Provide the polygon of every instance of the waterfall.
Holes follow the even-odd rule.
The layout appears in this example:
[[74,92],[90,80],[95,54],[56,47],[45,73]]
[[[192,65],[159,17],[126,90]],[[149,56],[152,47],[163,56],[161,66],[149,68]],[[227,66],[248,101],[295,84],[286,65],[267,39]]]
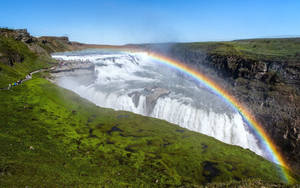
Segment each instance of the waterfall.
[[248,128],[240,114],[237,113],[215,95],[199,84],[183,76],[176,71],[167,67],[162,67],[145,57],[145,55],[140,53],[110,53],[95,50],[91,51],[84,51],[69,53],[62,53],[53,55],[53,57],[62,61],[88,61],[95,64],[95,68],[94,73],[96,77],[91,83],[85,84],[80,83],[81,75],[64,76],[57,78],[58,85],[73,91],[101,107],[112,108],[116,110],[124,110],[165,120],[185,128],[211,136],[226,143],[240,146],[249,149],[262,156],[266,155],[255,137]]

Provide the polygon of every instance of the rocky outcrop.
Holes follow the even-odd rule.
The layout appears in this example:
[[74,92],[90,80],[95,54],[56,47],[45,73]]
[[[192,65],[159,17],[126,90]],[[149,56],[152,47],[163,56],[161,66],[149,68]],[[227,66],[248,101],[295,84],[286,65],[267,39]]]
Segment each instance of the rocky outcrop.
[[26,29],[16,29],[16,30],[4,28],[0,28],[0,37],[11,38],[15,40],[23,42],[31,51],[39,55],[50,56],[51,53],[55,52],[59,52],[77,50],[88,48],[92,48],[101,47],[103,46],[85,44],[74,42],[69,41],[69,38],[64,36],[62,37],[55,37],[49,36],[35,37],[30,35]]
[[56,83],[61,81],[65,78],[73,78],[70,80],[76,81],[79,83],[86,85],[90,85],[91,84],[95,81],[97,73],[95,69],[95,64],[88,61],[60,61],[57,66],[50,70],[48,71],[51,73],[51,77],[49,79],[51,82]]
[[206,60],[208,65],[214,68],[224,77],[229,81],[233,87],[230,87],[233,94],[253,111],[259,121],[260,121],[275,143],[279,147],[289,163],[296,169],[300,171],[300,85],[300,62],[281,62],[249,60],[238,57],[228,57],[211,54],[207,56]]
[[16,30],[0,28],[0,36],[9,37],[10,37],[18,41],[21,41],[28,44],[34,42],[38,41],[35,39],[37,38],[32,37],[27,31],[26,29],[18,29]]
[[136,92],[129,93],[128,96],[132,98],[132,102],[134,103],[135,107],[138,107],[139,103],[140,95],[141,97],[141,92],[136,91]]
[[136,107],[139,105],[140,96],[143,94],[145,97],[146,95],[146,114],[151,114],[158,99],[167,95],[171,92],[170,91],[166,89],[157,87],[146,87],[148,88],[144,88],[144,90],[140,92],[138,91],[128,94],[128,96],[132,98],[132,100]]
[[149,94],[146,97],[147,114],[151,114],[158,99],[161,97],[168,95],[171,92],[168,90],[163,88],[159,88],[153,87],[155,88],[145,88],[145,91]]
[[63,61],[58,64],[55,69],[51,71],[51,73],[55,73],[68,72],[74,72],[76,70],[90,70],[94,71],[95,69],[95,65],[93,63],[89,62],[85,62],[69,61]]
[[[23,62],[25,58],[23,53],[21,53],[19,49],[16,49],[12,47],[5,42],[2,41],[2,38],[0,38],[0,62],[4,63],[4,64],[12,66],[16,63],[18,63]],[[0,36],[8,36],[16,38],[20,37],[21,33],[20,35],[14,35],[10,33],[12,32],[4,33],[0,28]]]
[[[290,86],[300,86],[300,63],[294,62],[267,61],[259,60],[244,59],[238,56],[225,56],[213,54],[209,54],[206,58],[206,65],[215,69],[225,77],[229,77],[234,79],[241,78],[252,80],[257,80],[261,81],[266,84],[270,84],[273,85],[277,83],[282,83],[292,85]],[[294,88],[299,89],[299,87]]]
[[[12,29],[0,28],[0,37],[11,38],[17,41],[20,41],[24,43],[32,52],[40,55],[49,56],[49,53],[59,51],[65,51],[71,49],[72,44],[69,42],[67,37],[52,37],[52,40],[46,45],[41,41],[45,40],[42,37],[42,39],[35,37],[31,36],[26,29],[18,29],[14,30]],[[16,49],[11,49],[8,51],[13,51]]]
[[87,83],[91,83],[94,79],[96,76],[95,66],[93,63],[86,61],[82,62],[78,61],[62,61],[58,63],[58,64],[55,68],[49,71],[51,73],[52,77],[51,81],[59,80],[56,78],[68,77],[72,77],[76,80],[79,76],[83,82]]
[[11,51],[11,53],[6,54],[2,56],[0,56],[0,62],[1,62],[8,65],[12,66],[17,62],[23,62],[24,60],[24,56],[22,54],[15,52]]

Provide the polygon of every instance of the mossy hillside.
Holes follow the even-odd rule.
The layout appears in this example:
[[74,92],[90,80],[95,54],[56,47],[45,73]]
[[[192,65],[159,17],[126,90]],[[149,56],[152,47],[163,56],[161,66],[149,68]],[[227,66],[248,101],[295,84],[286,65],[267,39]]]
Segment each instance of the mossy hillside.
[[56,62],[48,57],[44,56],[39,56],[34,53],[21,41],[17,41],[12,38],[0,36],[0,88],[7,87],[9,83],[12,83],[24,78],[27,74],[35,70],[52,66],[54,64],[49,62]]
[[81,186],[106,185],[110,187],[122,186],[145,187],[162,186],[166,185],[177,186],[182,185],[189,186],[212,182],[220,182],[253,178],[260,178],[267,182],[281,182],[282,180],[275,165],[250,151],[236,146],[227,145],[213,138],[181,128],[168,122],[127,112],[100,108],[69,91],[58,87],[42,78],[36,78],[12,89],[0,91],[1,98],[0,105],[0,125],[1,129],[0,136],[0,184],[5,187],[18,186],[47,186],[51,187],[64,186]]
[[[227,182],[219,183],[213,183],[207,184],[204,186],[202,187],[208,188],[247,188],[286,188],[297,188],[300,186],[296,185],[289,185],[281,183],[273,183],[262,181],[263,180],[252,178],[254,179],[248,179],[240,181],[235,181],[235,180]],[[203,186],[199,186],[201,187]]]
[[70,50],[71,46],[72,43],[68,41],[68,38],[66,37],[50,37],[42,36],[44,37],[39,37],[38,40],[37,44],[45,50],[46,50],[47,53],[50,54],[54,52],[60,52]]

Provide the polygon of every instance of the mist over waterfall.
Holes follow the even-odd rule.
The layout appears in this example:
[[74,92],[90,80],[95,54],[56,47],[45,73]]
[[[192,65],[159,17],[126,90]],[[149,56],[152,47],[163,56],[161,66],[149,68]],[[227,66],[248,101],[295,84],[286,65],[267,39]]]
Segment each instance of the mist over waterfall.
[[76,63],[83,64],[92,64],[94,68],[84,71],[78,69],[71,72],[61,72],[56,75],[56,81],[58,85],[73,91],[101,107],[112,108],[116,110],[124,110],[165,120],[185,128],[211,136],[219,140],[229,144],[238,145],[244,148],[248,148],[258,154],[267,157],[256,138],[248,128],[240,114],[236,112],[232,109],[217,96],[206,88],[192,79],[169,67],[160,64],[148,57],[146,53],[123,53],[94,50],[85,50],[76,52],[60,53],[54,54],[53,58],[57,59],[62,62],[67,66]]

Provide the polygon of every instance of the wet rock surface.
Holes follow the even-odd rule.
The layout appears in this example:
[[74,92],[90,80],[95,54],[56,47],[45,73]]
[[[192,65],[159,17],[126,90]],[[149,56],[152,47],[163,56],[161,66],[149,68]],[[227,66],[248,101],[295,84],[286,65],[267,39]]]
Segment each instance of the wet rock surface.
[[95,70],[95,66],[93,63],[86,61],[61,61],[58,66],[54,67],[56,68],[50,71],[50,72],[53,77],[53,79],[54,83],[56,79],[62,77],[71,77],[75,80],[79,79],[81,83],[92,83],[95,78],[96,74]]
[[155,105],[157,100],[158,100],[158,98],[168,95],[170,92],[169,90],[162,88],[151,88],[149,91],[149,88],[144,89],[149,93],[146,97],[146,105],[148,108],[148,114],[152,114],[151,113]]
[[139,105],[139,99],[142,94],[142,93],[146,96],[146,100],[147,114],[151,114],[157,101],[160,97],[163,97],[169,94],[170,92],[170,91],[164,88],[154,87],[148,87],[143,90],[145,91],[139,92],[137,91],[129,94],[129,95],[132,99],[132,100],[136,107]]
[[76,70],[90,70],[94,71],[95,66],[94,65],[93,63],[89,62],[76,62],[68,61],[64,61],[60,63],[59,64],[56,68],[57,69],[50,71],[53,73],[70,72],[74,72]]

